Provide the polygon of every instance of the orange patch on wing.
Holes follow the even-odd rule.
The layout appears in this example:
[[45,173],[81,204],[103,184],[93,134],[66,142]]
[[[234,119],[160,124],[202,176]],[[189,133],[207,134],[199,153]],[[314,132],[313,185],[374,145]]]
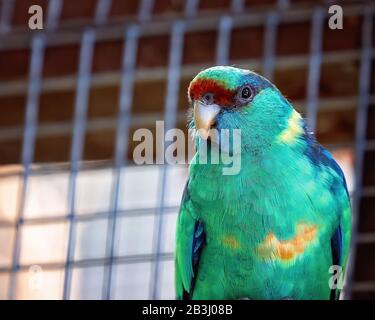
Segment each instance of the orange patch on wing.
[[222,243],[226,246],[232,249],[237,249],[241,246],[240,245],[237,239],[232,235],[227,235],[222,238]]
[[262,258],[275,260],[276,259],[283,261],[289,261],[304,253],[307,248],[315,239],[317,231],[317,225],[309,225],[305,223],[301,223],[297,225],[296,235],[292,239],[288,240],[278,240],[274,233],[270,232],[262,243],[259,244],[258,249],[258,253]]

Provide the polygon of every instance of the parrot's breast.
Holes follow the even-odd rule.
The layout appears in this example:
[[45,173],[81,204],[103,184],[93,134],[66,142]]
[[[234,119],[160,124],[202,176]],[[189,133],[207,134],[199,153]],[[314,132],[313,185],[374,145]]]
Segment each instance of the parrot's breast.
[[325,299],[329,296],[330,290],[327,284],[330,276],[328,270],[332,262],[331,258],[330,239],[333,229],[337,227],[337,218],[340,205],[329,187],[331,182],[337,178],[334,172],[326,168],[317,169],[309,158],[291,148],[285,150],[280,147],[273,152],[274,156],[254,162],[244,156],[241,172],[235,176],[226,176],[218,174],[218,166],[200,168],[196,166],[191,169],[191,178],[189,189],[191,200],[197,209],[197,219],[203,221],[207,242],[202,254],[193,298],[217,297],[219,299],[237,299],[243,297],[254,299],[278,299],[288,297],[312,299],[316,298]]

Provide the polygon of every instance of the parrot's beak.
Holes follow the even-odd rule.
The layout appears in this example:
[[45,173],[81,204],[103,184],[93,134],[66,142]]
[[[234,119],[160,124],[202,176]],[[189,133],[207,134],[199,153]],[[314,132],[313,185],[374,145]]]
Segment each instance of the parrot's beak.
[[194,101],[194,122],[198,133],[202,138],[206,140],[209,136],[209,131],[211,127],[215,122],[216,117],[219,113],[221,109],[218,105],[212,104],[206,105],[199,101]]

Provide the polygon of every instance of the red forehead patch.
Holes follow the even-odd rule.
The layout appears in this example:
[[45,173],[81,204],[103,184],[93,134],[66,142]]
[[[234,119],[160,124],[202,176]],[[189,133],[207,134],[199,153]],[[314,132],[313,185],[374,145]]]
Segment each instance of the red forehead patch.
[[210,79],[202,79],[198,79],[190,83],[188,90],[188,94],[191,100],[200,100],[205,93],[212,93],[214,96],[215,103],[222,106],[229,106],[233,105],[234,99],[236,92],[235,90],[229,90],[225,88],[223,84],[219,81]]

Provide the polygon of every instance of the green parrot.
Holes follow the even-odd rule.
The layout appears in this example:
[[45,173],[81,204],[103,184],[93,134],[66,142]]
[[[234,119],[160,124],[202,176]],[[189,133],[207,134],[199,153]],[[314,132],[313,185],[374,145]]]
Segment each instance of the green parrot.
[[[197,151],[189,166],[189,177],[185,188],[177,221],[175,263],[175,287],[177,299],[339,299],[341,286],[335,286],[334,276],[341,281],[344,274],[350,245],[351,229],[351,215],[350,200],[343,172],[330,153],[320,145],[300,115],[272,83],[254,72],[229,66],[217,66],[201,71],[191,82],[188,89],[188,97],[193,109],[190,125],[196,136]],[[240,156],[241,166],[236,174],[224,174],[222,170],[230,165],[219,157],[219,161],[213,162],[215,152],[220,155],[224,154]],[[235,149],[233,143],[222,143],[224,129],[228,130],[232,142],[234,129],[239,129],[241,133],[240,147]],[[204,142],[207,148],[199,148]]]

